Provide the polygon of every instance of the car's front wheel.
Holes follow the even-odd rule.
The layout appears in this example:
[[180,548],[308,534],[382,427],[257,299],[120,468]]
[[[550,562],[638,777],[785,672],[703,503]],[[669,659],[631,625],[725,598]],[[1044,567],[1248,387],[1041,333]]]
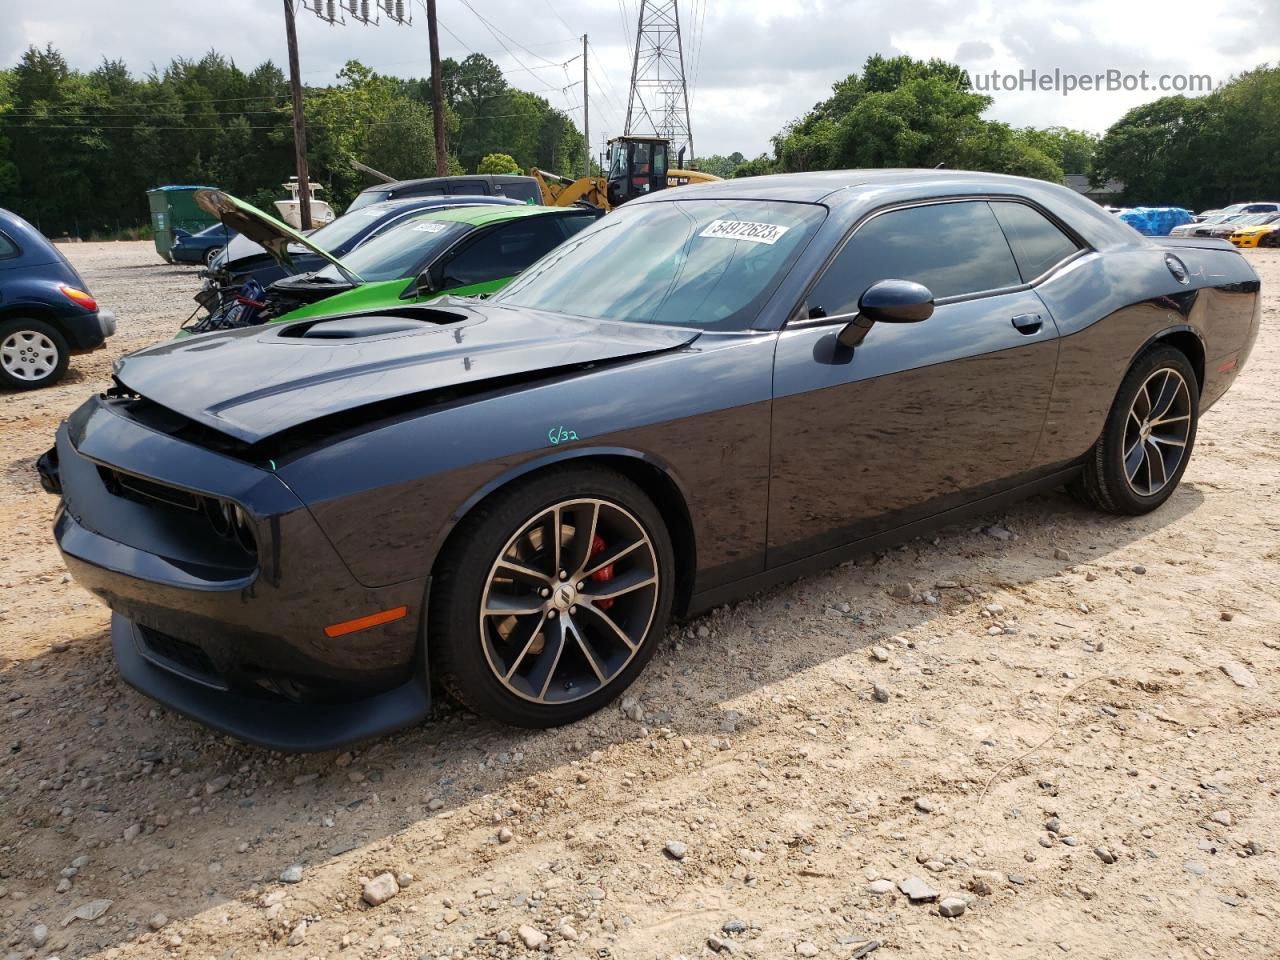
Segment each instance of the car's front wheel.
[[467,518],[453,535],[434,572],[427,639],[434,671],[454,698],[476,712],[502,722],[525,727],[549,727],[578,720],[612,700],[632,682],[653,655],[667,624],[672,603],[674,559],[670,537],[654,503],[629,479],[602,468],[584,467],[553,470],[499,492]]
[[66,340],[57,329],[42,320],[17,318],[0,323],[0,382],[14,389],[35,389],[53,384],[63,377],[69,362],[69,349]]
[[1184,352],[1168,345],[1157,345],[1138,357],[1122,383],[1103,430],[1073,490],[1084,502],[1111,513],[1138,515],[1154,510],[1173,494],[1185,470],[1194,446],[1198,422],[1199,386],[1194,369]]

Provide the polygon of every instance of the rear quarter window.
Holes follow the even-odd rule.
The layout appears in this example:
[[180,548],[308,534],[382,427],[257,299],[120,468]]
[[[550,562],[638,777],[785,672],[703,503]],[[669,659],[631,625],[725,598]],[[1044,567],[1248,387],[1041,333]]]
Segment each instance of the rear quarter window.
[[1008,201],[994,201],[991,206],[1008,240],[1024,282],[1030,282],[1076,252],[1080,246],[1040,212],[1027,204]]
[[0,231],[0,260],[16,258],[20,253],[18,246],[4,233]]

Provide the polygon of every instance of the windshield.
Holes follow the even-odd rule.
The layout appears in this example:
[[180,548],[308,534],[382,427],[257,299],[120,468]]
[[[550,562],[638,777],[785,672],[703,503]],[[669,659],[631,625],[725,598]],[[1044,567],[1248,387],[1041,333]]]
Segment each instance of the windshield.
[[[349,210],[346,214],[319,228],[307,235],[310,242],[330,253],[341,255],[355,237],[371,229],[383,217],[393,212],[382,206],[370,206],[353,214]],[[290,247],[301,251],[302,247]]]
[[[343,258],[343,264],[366,282],[377,282],[415,276],[421,267],[475,228],[470,224],[435,220],[423,216],[399,225],[365,243]],[[315,277],[339,282],[345,279],[335,265],[330,264],[316,272]]]
[[347,208],[346,212],[347,214],[373,203],[375,203],[390,199],[392,192],[385,190],[367,190],[361,192],[355,197]]
[[494,299],[505,304],[602,319],[731,330],[747,328],[825,216],[825,208],[812,204],[734,199],[665,201],[622,207],[542,258]]

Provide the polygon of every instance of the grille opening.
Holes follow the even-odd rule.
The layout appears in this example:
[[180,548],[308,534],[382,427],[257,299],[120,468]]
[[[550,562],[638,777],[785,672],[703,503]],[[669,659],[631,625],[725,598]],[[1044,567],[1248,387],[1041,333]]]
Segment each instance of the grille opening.
[[140,627],[139,632],[144,650],[139,651],[155,665],[208,686],[225,690],[228,686],[205,651],[197,645],[145,627]]
[[243,551],[253,557],[257,557],[257,544],[251,521],[243,509],[227,500],[202,495],[112,468],[98,465],[99,474],[108,492],[116,496],[149,506],[161,505],[203,515],[213,533],[222,539],[232,541]]
[[103,466],[98,466],[99,473],[108,491],[114,495],[142,503],[160,502],[182,509],[195,511],[200,510],[202,497],[190,492],[155,482],[142,477]]

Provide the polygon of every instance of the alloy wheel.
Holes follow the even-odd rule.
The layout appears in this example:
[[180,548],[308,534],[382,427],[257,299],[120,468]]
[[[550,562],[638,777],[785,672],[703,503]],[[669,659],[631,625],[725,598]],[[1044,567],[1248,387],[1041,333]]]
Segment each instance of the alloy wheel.
[[1165,367],[1154,371],[1137,391],[1126,421],[1123,448],[1125,476],[1132,490],[1140,496],[1153,496],[1165,487],[1177,473],[1185,456],[1191,429],[1191,397],[1188,385],[1179,371]]
[[8,335],[0,345],[0,363],[6,372],[18,380],[34,383],[51,375],[57,368],[59,360],[58,348],[48,336],[36,330],[20,330]]
[[479,619],[480,638],[488,664],[501,685],[522,699],[545,704],[565,704],[591,695],[614,680],[633,659],[645,641],[657,610],[660,582],[657,555],[648,532],[630,511],[605,499],[580,498],[561,501],[533,516],[505,545],[490,569],[482,597]]

